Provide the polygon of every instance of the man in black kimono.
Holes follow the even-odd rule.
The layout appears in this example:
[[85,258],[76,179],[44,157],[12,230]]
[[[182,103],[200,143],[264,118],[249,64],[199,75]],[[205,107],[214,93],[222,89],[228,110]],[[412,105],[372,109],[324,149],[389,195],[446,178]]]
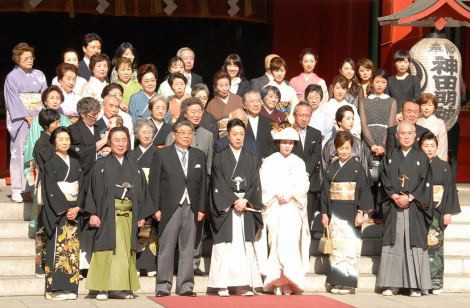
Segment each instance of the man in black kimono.
[[[97,124],[97,119],[100,109],[100,104],[96,99],[89,97],[84,97],[77,104],[77,111],[81,118],[74,124],[68,127],[72,136],[72,144],[70,148],[71,154],[74,158],[78,159],[82,168],[83,178],[85,193],[88,186],[89,176],[91,170],[97,158],[97,152],[107,144],[107,140],[108,134],[101,138],[100,131],[107,128]],[[80,233],[80,248],[81,252],[80,261],[80,269],[87,269],[91,260],[92,244],[95,230],[87,228],[88,216],[84,216],[83,219],[82,229]]]
[[248,123],[246,131],[247,136],[251,137],[255,140],[260,153],[262,158],[265,158],[275,152],[274,141],[271,132],[272,129],[270,120],[264,117],[259,115],[262,107],[262,102],[261,97],[259,92],[253,91],[248,91],[243,97],[243,104],[244,108],[248,115]]
[[384,228],[381,259],[378,281],[379,286],[385,288],[383,295],[388,296],[395,295],[400,287],[410,289],[410,296],[421,296],[421,290],[427,290],[431,288],[430,266],[428,261],[427,242],[428,229],[432,221],[434,207],[432,201],[432,176],[429,162],[425,154],[413,146],[416,136],[416,130],[414,124],[403,120],[397,127],[397,137],[400,147],[387,154],[382,161],[381,177],[384,191],[383,211],[384,219]]
[[[425,133],[430,131],[428,129],[416,124],[419,117],[420,107],[415,101],[408,100],[403,104],[402,111],[403,120],[411,123],[415,125],[416,130],[416,134],[413,146],[418,149],[419,149],[418,143],[421,137]],[[385,149],[385,153],[391,153],[393,149],[401,147],[397,137],[397,125],[387,128],[387,132]]]
[[[293,112],[296,126],[299,130],[299,140],[301,140],[294,145],[293,153],[303,159],[306,165],[306,170],[309,175],[310,187],[309,187],[307,207],[309,227],[312,231],[312,227],[315,216],[315,212],[320,211],[320,196],[321,186],[319,174],[320,170],[319,164],[321,157],[322,136],[320,131],[308,125],[312,114],[312,107],[307,103],[301,102],[296,105]],[[320,222],[320,216],[318,216],[318,223],[313,224],[318,228],[314,228],[312,234],[316,231],[321,234],[322,232],[322,228]]]
[[156,284],[156,296],[170,296],[173,278],[174,256],[176,245],[178,243],[179,256],[176,292],[184,296],[197,296],[194,292],[193,252],[196,236],[196,222],[203,220],[206,204],[206,185],[207,179],[206,158],[204,152],[196,148],[190,147],[194,129],[191,123],[186,120],[180,120],[174,124],[173,129],[174,143],[170,146],[158,150],[155,154],[150,171],[149,185],[156,213],[152,216],[159,222],[158,229],[159,242],[158,259],[158,272]]

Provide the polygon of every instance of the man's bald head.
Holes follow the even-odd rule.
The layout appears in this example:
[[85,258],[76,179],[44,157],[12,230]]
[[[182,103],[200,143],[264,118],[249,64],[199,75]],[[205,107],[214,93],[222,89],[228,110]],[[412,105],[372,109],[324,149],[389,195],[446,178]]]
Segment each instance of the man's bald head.
[[401,121],[397,126],[397,131],[396,136],[402,149],[404,150],[408,150],[409,148],[413,146],[416,136],[416,128],[414,124],[414,123],[406,121]]
[[103,112],[106,118],[110,118],[118,114],[120,104],[118,99],[113,95],[106,95],[103,100]]

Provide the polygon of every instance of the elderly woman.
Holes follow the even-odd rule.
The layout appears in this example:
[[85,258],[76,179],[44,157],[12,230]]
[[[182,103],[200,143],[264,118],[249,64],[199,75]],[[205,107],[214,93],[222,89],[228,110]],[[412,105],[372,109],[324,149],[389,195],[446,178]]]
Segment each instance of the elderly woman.
[[93,253],[85,287],[92,290],[99,290],[96,299],[105,300],[110,296],[114,298],[127,299],[134,298],[133,292],[140,288],[136,272],[137,228],[142,227],[146,218],[154,212],[150,198],[144,173],[139,167],[137,161],[126,156],[129,140],[128,130],[123,127],[115,127],[109,131],[108,141],[111,148],[111,154],[104,158],[97,161],[91,172],[84,211],[90,215],[90,227],[95,228],[96,232],[94,238]]
[[280,124],[281,122],[286,121],[287,117],[286,114],[278,110],[278,108],[281,98],[281,93],[277,87],[275,86],[268,85],[261,90],[261,96],[263,103],[260,113],[260,115],[265,117],[271,120],[271,122]]
[[253,296],[252,288],[262,287],[261,277],[256,259],[254,247],[255,235],[262,226],[261,210],[261,192],[259,178],[259,160],[256,155],[246,151],[242,146],[244,141],[246,126],[240,119],[228,120],[227,128],[229,144],[222,152],[215,154],[211,176],[211,201],[210,208],[214,245],[212,249],[212,256],[209,276],[208,287],[217,288],[219,296],[230,296],[228,287],[237,287],[237,293],[243,296]]
[[168,108],[168,103],[166,99],[163,95],[156,95],[150,99],[148,104],[151,115],[149,119],[155,130],[151,142],[157,147],[161,147],[165,146],[165,142],[167,137],[172,130],[172,126],[164,121]]
[[192,88],[191,96],[199,99],[203,105],[203,112],[201,120],[200,126],[208,130],[213,133],[214,141],[218,139],[218,133],[217,122],[213,115],[207,112],[205,108],[208,102],[209,94],[209,90],[206,84],[202,83],[197,83]]
[[138,68],[137,73],[138,82],[141,84],[142,88],[139,92],[131,96],[129,104],[129,109],[128,111],[132,118],[134,124],[138,119],[142,118],[146,118],[150,117],[150,112],[148,104],[149,101],[155,94],[158,76],[156,67],[152,64],[144,64]]
[[75,85],[77,80],[78,74],[78,69],[73,64],[61,63],[56,69],[58,80],[58,84],[63,93],[64,99],[63,103],[61,106],[62,111],[74,124],[78,119],[78,115],[76,106],[81,97],[75,90]]
[[102,102],[101,94],[104,87],[108,84],[107,79],[108,72],[110,67],[110,61],[109,57],[105,54],[95,54],[90,58],[90,62],[89,66],[91,74],[89,81],[83,86],[81,93],[80,93],[82,97],[92,97]]
[[84,197],[82,170],[78,161],[69,155],[71,143],[71,134],[67,128],[60,127],[51,132],[50,141],[54,148],[55,152],[45,164],[44,188],[45,204],[43,212],[43,220],[47,235],[47,246],[45,271],[46,293],[46,300],[72,300],[77,299],[79,279],[79,258],[80,244],[78,236],[79,225],[77,219],[82,207]]
[[[71,48],[68,48],[64,50],[62,54],[63,64],[69,64],[75,66],[77,69],[76,77],[75,82],[73,89],[73,92],[77,94],[80,93],[84,85],[87,81],[86,79],[80,76],[78,76],[78,62],[79,64],[78,56],[79,58],[77,51]],[[57,75],[56,77],[54,77],[51,83],[53,85],[59,85],[59,79]],[[67,81],[70,83],[70,80]]]
[[[147,183],[153,157],[157,149],[152,143],[156,130],[156,128],[150,119],[139,119],[134,126],[134,133],[138,141],[138,145],[129,153],[129,157],[135,159],[145,175]],[[145,227],[150,228],[150,237],[147,239],[143,239],[139,241],[139,252],[137,252],[137,269],[139,273],[144,273],[148,276],[156,276],[156,266],[157,262],[156,257],[156,229],[151,218],[150,221],[147,221]]]
[[207,112],[213,115],[217,122],[219,132],[219,136],[226,136],[226,127],[228,120],[228,116],[230,112],[234,110],[239,108],[243,108],[242,102],[242,98],[239,96],[230,92],[230,86],[231,78],[229,74],[222,71],[220,71],[214,74],[213,80],[213,84],[215,93],[215,97],[209,101],[206,108]]
[[16,65],[14,69],[8,74],[5,80],[4,87],[5,104],[7,113],[6,118],[7,129],[10,135],[10,166],[11,188],[11,199],[15,202],[24,202],[21,193],[26,189],[26,181],[23,168],[24,164],[23,157],[24,144],[30,127],[34,118],[39,112],[41,108],[41,94],[47,87],[46,79],[43,73],[38,70],[32,69],[34,61],[34,49],[26,43],[19,43],[12,49],[12,59]]
[[266,208],[266,215],[265,224],[267,228],[270,251],[267,261],[261,270],[266,276],[264,283],[264,290],[269,292],[273,290],[276,295],[289,295],[293,293],[302,293],[305,288],[305,276],[309,266],[309,257],[310,235],[307,214],[307,193],[310,184],[304,161],[299,157],[292,153],[295,142],[299,142],[299,134],[293,127],[287,127],[274,134],[274,138],[278,143],[280,151],[271,155],[264,160],[260,170],[260,176],[262,191],[263,203]]

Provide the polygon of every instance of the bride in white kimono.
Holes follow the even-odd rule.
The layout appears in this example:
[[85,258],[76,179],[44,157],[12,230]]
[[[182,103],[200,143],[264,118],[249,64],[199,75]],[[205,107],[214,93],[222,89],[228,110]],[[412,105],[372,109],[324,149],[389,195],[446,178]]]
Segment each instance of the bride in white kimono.
[[274,140],[279,141],[279,151],[266,158],[263,163],[260,170],[260,177],[262,189],[262,202],[267,208],[267,218],[265,222],[267,228],[270,251],[267,262],[263,268],[263,273],[266,277],[263,288],[268,292],[273,292],[277,295],[289,295],[293,293],[302,293],[305,286],[305,276],[309,266],[309,257],[310,235],[307,216],[307,194],[309,187],[309,180],[305,164],[302,159],[292,153],[293,146],[299,139],[299,134],[290,126],[274,134]]

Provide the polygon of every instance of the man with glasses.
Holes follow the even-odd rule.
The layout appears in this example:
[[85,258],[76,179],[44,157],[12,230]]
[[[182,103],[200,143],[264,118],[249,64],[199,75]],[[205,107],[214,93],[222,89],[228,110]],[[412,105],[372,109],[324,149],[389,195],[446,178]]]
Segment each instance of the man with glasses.
[[[320,166],[322,137],[320,131],[308,125],[312,114],[312,106],[305,102],[299,102],[294,108],[293,114],[294,114],[295,125],[299,132],[299,141],[294,145],[293,153],[303,159],[305,163],[307,172],[309,176],[310,185],[308,195],[307,207],[309,227],[311,231],[315,215],[320,209],[320,196],[321,186],[319,174]],[[318,226],[321,234],[321,226],[318,218],[318,225],[316,222],[315,226]],[[315,227],[313,232],[317,231]]]
[[178,120],[173,127],[174,144],[156,151],[150,170],[149,183],[151,194],[156,212],[153,216],[158,222],[158,241],[159,245],[158,256],[158,272],[156,284],[156,297],[169,296],[172,289],[175,250],[177,242],[179,255],[176,292],[183,296],[197,296],[194,292],[193,251],[196,238],[196,221],[202,221],[206,207],[207,187],[207,175],[206,158],[204,152],[191,146],[194,128],[190,121],[184,120]]

